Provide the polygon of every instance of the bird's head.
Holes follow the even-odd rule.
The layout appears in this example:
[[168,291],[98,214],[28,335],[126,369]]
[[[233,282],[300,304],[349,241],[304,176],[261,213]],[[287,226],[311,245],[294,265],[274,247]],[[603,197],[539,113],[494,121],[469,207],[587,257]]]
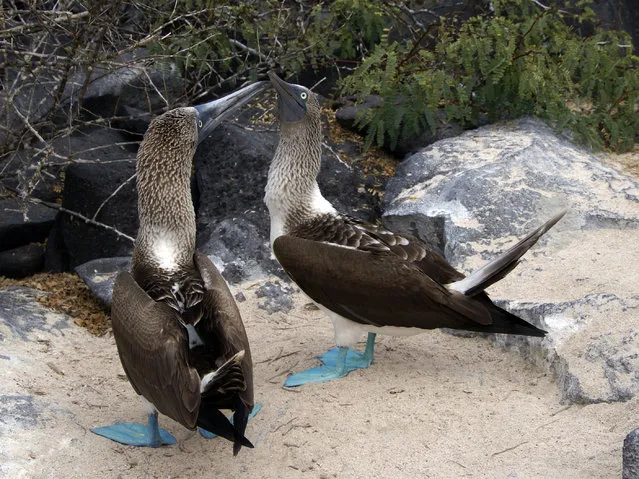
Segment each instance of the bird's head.
[[272,84],[278,94],[278,99],[277,108],[279,119],[282,124],[294,124],[320,117],[320,108],[317,96],[307,88],[300,85],[288,83],[278,77],[272,70],[268,74]]

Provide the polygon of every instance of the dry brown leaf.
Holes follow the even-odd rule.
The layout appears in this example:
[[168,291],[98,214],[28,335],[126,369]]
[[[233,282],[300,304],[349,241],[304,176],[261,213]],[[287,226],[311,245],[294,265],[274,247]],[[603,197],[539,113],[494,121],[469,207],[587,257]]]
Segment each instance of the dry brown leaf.
[[37,301],[44,306],[55,311],[69,315],[75,323],[85,328],[92,334],[100,336],[106,333],[111,327],[110,319],[103,309],[102,305],[93,295],[86,285],[75,273],[40,273],[30,277],[18,280],[7,278],[0,276],[0,288],[10,286],[23,286],[49,293],[37,296]]

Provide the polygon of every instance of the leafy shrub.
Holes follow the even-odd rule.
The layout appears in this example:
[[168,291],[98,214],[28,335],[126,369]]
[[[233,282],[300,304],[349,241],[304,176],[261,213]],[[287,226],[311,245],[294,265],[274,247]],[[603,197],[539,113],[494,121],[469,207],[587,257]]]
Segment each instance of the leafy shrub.
[[358,119],[358,125],[367,129],[367,146],[374,142],[380,145],[389,140],[393,149],[399,138],[414,135],[427,128],[435,130],[438,110],[443,110],[446,120],[459,122],[465,126],[476,126],[483,115],[495,120],[530,114],[542,118],[559,130],[570,128],[578,139],[596,148],[606,147],[618,151],[630,151],[639,134],[638,100],[639,96],[639,57],[633,55],[631,41],[627,33],[595,28],[593,34],[581,37],[572,26],[591,21],[595,13],[588,7],[589,1],[581,1],[577,10],[549,7],[532,0],[497,0],[490,3],[495,9],[474,16],[464,22],[457,19],[458,12],[445,17],[414,40],[389,42],[386,35],[353,74],[343,80],[343,91],[362,98],[370,94],[380,94],[385,100],[380,108],[367,112]]
[[162,0],[151,7],[139,6],[152,12],[157,28],[164,29],[162,38],[150,46],[153,52],[176,63],[194,89],[200,91],[239,79],[254,78],[270,69],[279,68],[289,73],[299,73],[302,69],[340,60],[358,59],[380,41],[387,19],[377,0],[335,0],[329,5],[311,1],[252,0],[238,1],[188,0],[182,2]]

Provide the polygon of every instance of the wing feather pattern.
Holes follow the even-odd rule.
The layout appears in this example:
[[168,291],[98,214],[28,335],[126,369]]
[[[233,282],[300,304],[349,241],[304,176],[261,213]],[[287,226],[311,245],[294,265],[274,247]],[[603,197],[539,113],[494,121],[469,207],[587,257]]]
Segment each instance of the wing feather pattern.
[[[234,446],[234,456],[238,453],[241,446],[254,447],[244,436],[249,414],[253,410],[254,399],[252,359],[248,338],[238,307],[225,280],[206,255],[196,251],[194,260],[204,282],[204,294],[202,298],[202,318],[196,327],[199,334],[203,337],[207,348],[213,348],[219,361],[228,365],[229,369],[225,374],[225,380],[213,384],[208,387],[203,398],[201,418],[219,423],[222,418],[215,413],[214,409],[224,408],[233,410]],[[228,364],[233,358],[239,359],[239,364]],[[216,364],[221,370],[225,364]],[[194,360],[197,353],[193,351]]]
[[112,311],[111,315],[114,334],[120,358],[124,369],[134,389],[155,405],[158,411],[191,429],[195,429],[200,403],[200,379],[196,370],[188,365],[188,336],[176,311],[163,302],[156,302],[149,297],[128,272],[118,274],[114,287]]
[[439,283],[444,284],[463,279],[464,275],[456,270],[439,254],[419,239],[407,234],[397,234],[377,225],[352,217],[344,215],[321,215],[302,225],[291,233],[295,236],[311,240],[330,243],[367,252],[391,254],[408,262],[413,263],[424,273]]
[[489,311],[481,303],[447,289],[422,272],[418,265],[402,259],[390,252],[371,252],[361,248],[346,247],[325,242],[319,242],[285,234],[276,239],[273,246],[275,255],[285,270],[294,280],[313,300],[344,317],[356,322],[378,326],[416,327],[426,329],[446,327],[458,329],[482,330],[492,322]]

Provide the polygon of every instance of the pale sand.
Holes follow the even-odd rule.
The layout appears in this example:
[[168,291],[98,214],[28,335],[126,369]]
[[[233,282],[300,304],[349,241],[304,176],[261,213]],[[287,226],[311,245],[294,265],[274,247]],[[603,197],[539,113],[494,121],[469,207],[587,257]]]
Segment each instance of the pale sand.
[[369,369],[354,372],[341,380],[286,390],[281,387],[287,373],[318,364],[314,357],[333,346],[332,325],[322,313],[304,308],[308,300],[298,293],[292,312],[269,315],[258,307],[254,283],[233,289],[244,293],[248,300],[239,304],[250,338],[254,357],[256,398],[264,408],[249,424],[247,435],[256,446],[233,457],[230,443],[221,439],[207,440],[162,416],[159,423],[178,438],[180,446],[151,449],[122,446],[90,433],[88,429],[121,420],[144,421],[144,411],[131,386],[124,380],[112,337],[95,338],[73,324],[62,336],[39,332],[32,335],[41,342],[17,341],[0,321],[0,329],[5,339],[2,354],[12,357],[0,364],[10,366],[0,378],[3,395],[35,395],[34,404],[44,410],[35,426],[16,425],[6,416],[0,418],[0,477],[104,478],[283,478],[308,477],[369,478],[482,477],[497,478],[618,478],[621,474],[621,452],[624,436],[637,425],[637,398],[627,403],[566,406],[562,404],[551,374],[527,364],[517,353],[506,351],[481,338],[460,338],[436,331],[409,338],[378,337],[375,362]]

